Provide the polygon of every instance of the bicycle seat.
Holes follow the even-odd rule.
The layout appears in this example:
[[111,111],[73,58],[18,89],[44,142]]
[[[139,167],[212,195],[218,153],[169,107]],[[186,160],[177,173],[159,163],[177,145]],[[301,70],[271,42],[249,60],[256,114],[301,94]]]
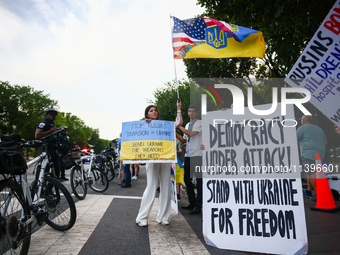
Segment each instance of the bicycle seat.
[[21,136],[18,134],[12,134],[10,135],[1,135],[0,137],[2,141],[6,141],[7,142],[11,141],[20,142],[21,140]]

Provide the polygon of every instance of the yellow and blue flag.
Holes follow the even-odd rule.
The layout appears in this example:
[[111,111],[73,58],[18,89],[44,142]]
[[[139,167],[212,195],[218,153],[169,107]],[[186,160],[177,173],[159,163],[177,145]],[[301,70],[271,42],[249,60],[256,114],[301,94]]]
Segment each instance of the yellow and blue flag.
[[205,17],[182,20],[172,16],[174,23],[172,34],[173,40],[174,58],[177,59],[200,58],[221,58],[244,57],[256,57],[263,58],[265,51],[265,44],[262,32],[248,28]]
[[144,120],[140,121],[124,122],[122,126],[121,160],[132,160],[136,162],[176,162],[175,139],[175,135],[174,122],[169,121],[153,120],[149,123]]

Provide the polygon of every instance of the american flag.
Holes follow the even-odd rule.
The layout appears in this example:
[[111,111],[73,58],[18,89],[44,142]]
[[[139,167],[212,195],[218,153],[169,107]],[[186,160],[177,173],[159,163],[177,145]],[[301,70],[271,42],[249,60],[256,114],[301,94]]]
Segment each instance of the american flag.
[[182,58],[179,53],[186,45],[201,41],[205,41],[205,29],[214,26],[220,27],[223,31],[228,32],[238,41],[239,40],[232,30],[232,26],[228,23],[209,18],[194,18],[183,20],[173,17],[174,23],[172,35],[173,39],[174,58]]

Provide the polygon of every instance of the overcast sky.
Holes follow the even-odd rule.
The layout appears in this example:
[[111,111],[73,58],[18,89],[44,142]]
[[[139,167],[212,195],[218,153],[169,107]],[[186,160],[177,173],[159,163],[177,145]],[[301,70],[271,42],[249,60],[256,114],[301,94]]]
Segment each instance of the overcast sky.
[[[118,137],[122,122],[137,120],[143,117],[148,98],[153,100],[152,91],[175,78],[171,43],[170,14],[181,19],[190,18],[205,11],[196,4],[196,0],[62,0],[55,1],[41,0],[0,0],[0,81],[7,81],[12,85],[28,85],[37,90],[42,90],[53,99],[57,100],[61,111],[69,112],[81,118],[88,126],[99,129],[101,138],[112,139]],[[186,77],[185,70],[182,60],[176,60],[177,74],[179,79]]]

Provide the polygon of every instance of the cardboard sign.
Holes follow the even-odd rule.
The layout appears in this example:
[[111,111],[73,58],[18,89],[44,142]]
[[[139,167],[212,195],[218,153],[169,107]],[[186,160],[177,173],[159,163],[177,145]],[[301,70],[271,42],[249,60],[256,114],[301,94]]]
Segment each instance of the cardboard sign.
[[305,88],[310,91],[311,95],[310,102],[334,123],[340,126],[340,68],[340,47],[339,43],[340,39],[340,1],[337,1],[303,52],[289,73],[285,80],[290,86],[295,87]]
[[[238,250],[253,252],[284,254],[306,254],[308,247],[303,196],[301,183],[297,141],[293,108],[290,104],[287,109],[287,116],[281,116],[279,110],[262,118],[252,114],[247,107],[244,116],[232,115],[232,110],[208,112],[202,119],[202,132],[205,149],[203,153],[203,166],[197,167],[196,171],[202,170],[203,176],[203,234],[207,244],[221,249]],[[255,106],[260,109],[268,109],[271,105]]]
[[122,138],[120,159],[125,161],[123,163],[169,163],[176,162],[175,141],[175,135],[174,122],[167,121],[153,120],[149,123],[144,120],[140,121],[126,122],[122,123]]

